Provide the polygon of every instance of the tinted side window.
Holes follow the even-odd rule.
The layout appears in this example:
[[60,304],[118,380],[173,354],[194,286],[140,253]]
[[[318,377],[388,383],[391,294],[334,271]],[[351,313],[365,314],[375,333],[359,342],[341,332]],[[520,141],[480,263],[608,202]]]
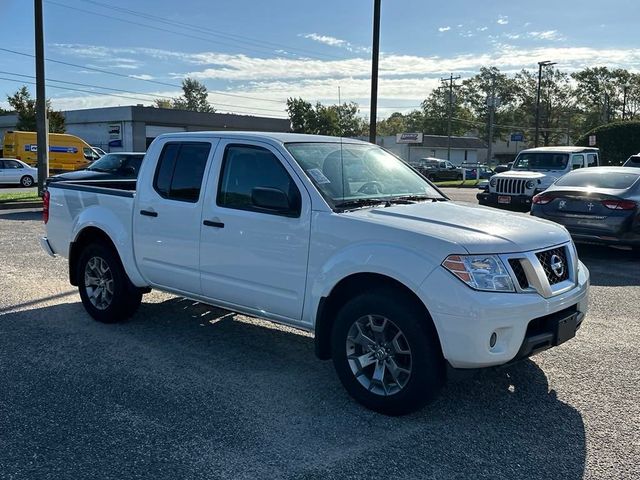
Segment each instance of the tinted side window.
[[[258,147],[238,146],[230,145],[226,150],[223,164],[217,199],[217,204],[224,207],[245,210],[258,211],[262,213],[269,213],[255,206],[252,201],[252,190],[257,187],[278,189],[287,195],[292,205],[300,205],[300,194],[295,184],[278,159],[268,150]],[[299,211],[291,213],[299,216]]]
[[14,169],[20,169],[24,167],[19,163],[15,161],[11,160],[5,160],[4,162],[4,166],[5,168]]
[[211,147],[210,143],[198,142],[185,142],[181,143],[167,143],[164,147],[159,160],[154,180],[154,189],[162,196],[169,199],[194,203],[198,201],[207,160]]
[[584,156],[582,155],[573,155],[572,160],[572,168],[573,170],[578,169],[584,167]]
[[587,167],[592,167],[597,166],[597,154],[587,154],[587,160],[588,162]]
[[3,169],[4,167],[4,161],[2,160],[0,160],[0,169]]

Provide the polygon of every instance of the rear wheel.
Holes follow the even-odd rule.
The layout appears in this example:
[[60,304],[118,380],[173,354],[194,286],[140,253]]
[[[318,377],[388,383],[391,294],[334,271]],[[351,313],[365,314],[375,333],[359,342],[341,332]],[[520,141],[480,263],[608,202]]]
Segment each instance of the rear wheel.
[[444,363],[439,344],[424,312],[412,299],[402,293],[380,290],[357,296],[346,303],[338,313],[332,333],[332,356],[336,371],[344,387],[353,398],[368,408],[389,415],[402,415],[419,409],[436,397],[444,381]]
[[27,175],[26,175],[21,178],[20,183],[23,187],[27,188],[32,187],[34,183],[34,180],[31,176]]
[[93,318],[104,323],[114,323],[125,319],[133,315],[141,303],[142,293],[130,282],[117,254],[112,247],[99,243],[88,245],[81,254],[78,264],[78,279],[79,291],[84,307]]

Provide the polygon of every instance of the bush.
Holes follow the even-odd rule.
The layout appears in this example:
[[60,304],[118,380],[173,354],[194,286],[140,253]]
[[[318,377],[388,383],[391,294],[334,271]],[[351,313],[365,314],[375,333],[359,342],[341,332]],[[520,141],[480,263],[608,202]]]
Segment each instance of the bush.
[[630,155],[640,153],[640,121],[631,121],[612,123],[595,128],[577,139],[576,145],[581,146],[588,146],[589,135],[596,135],[596,145],[600,150],[600,159],[601,165],[621,165]]

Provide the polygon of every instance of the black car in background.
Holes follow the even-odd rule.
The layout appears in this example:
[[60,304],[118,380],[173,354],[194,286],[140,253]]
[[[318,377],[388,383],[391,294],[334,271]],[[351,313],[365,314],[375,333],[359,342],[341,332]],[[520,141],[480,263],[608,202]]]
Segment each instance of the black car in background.
[[58,181],[71,180],[132,180],[136,179],[145,154],[134,152],[119,152],[117,153],[109,153],[94,162],[86,169],[58,174],[47,179],[47,184]]
[[573,171],[563,176],[545,191],[533,197],[531,211],[532,215],[559,223],[566,227],[576,242],[583,242],[630,246],[636,248],[640,248],[640,169],[627,167],[592,167]]

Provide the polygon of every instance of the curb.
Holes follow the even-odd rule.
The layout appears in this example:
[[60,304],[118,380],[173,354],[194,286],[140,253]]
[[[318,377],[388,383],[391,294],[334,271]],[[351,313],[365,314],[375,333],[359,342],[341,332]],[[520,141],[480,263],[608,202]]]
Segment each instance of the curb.
[[42,208],[43,204],[42,201],[18,202],[0,202],[0,210],[26,209]]

